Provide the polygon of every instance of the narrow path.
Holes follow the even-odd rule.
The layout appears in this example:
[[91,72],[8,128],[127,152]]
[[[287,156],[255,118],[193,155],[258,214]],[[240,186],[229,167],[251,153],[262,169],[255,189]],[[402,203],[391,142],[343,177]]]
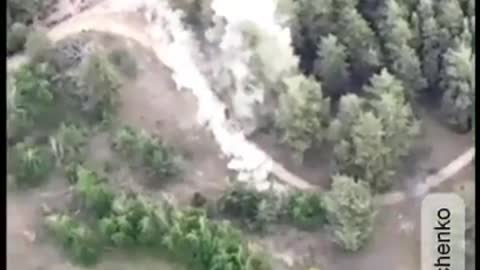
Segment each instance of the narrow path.
[[[150,47],[155,51],[162,62],[167,57],[165,52],[159,52],[160,50],[151,37],[141,30],[143,25],[135,25],[135,22],[126,22],[125,19],[128,14],[122,13],[111,12],[108,4],[105,6],[101,5],[96,8],[86,11],[52,28],[49,32],[49,36],[53,41],[57,41],[69,35],[72,35],[87,30],[92,30],[111,33],[133,39],[146,47]],[[416,189],[415,195],[419,197],[425,195],[431,188],[435,187],[449,179],[473,160],[475,149],[472,147],[437,173],[428,177],[424,184],[420,184]],[[282,182],[288,186],[303,190],[316,188],[308,182],[293,174],[267,155],[265,160],[271,162],[271,173]],[[379,204],[386,205],[395,204],[407,199],[408,195],[404,192],[394,192],[377,197]],[[9,58],[7,66],[8,70],[12,70],[26,61],[26,57],[22,55],[18,55]],[[251,145],[261,151],[257,146],[250,142]]]

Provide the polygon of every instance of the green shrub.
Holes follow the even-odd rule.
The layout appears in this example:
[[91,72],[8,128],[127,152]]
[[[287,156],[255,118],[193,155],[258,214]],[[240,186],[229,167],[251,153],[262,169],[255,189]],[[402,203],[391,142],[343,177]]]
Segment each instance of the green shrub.
[[169,253],[194,269],[203,270],[222,270],[226,269],[241,270],[270,270],[269,264],[265,257],[261,257],[243,241],[240,232],[226,223],[219,223],[208,219],[204,211],[196,209],[177,209],[165,202],[161,207],[156,207],[153,203],[134,194],[125,194],[117,195],[106,191],[105,186],[93,172],[78,167],[78,191],[83,199],[96,209],[102,206],[108,205],[102,215],[97,215],[92,228],[98,228],[98,230],[87,227],[78,223],[68,216],[62,215],[54,215],[47,218],[46,222],[51,231],[76,261],[84,263],[94,263],[106,244],[119,247],[140,248],[156,248]]
[[113,191],[109,189],[105,179],[101,178],[94,172],[84,168],[79,165],[76,169],[76,188],[81,198],[84,205],[87,209],[91,211],[98,217],[103,217],[109,214],[111,210],[114,197]]
[[12,127],[16,129],[16,133],[23,133],[30,132],[33,127],[42,124],[42,126],[46,125],[54,120],[53,109],[56,103],[56,96],[52,89],[48,67],[44,65],[28,64],[22,66],[13,74],[15,83],[12,108],[13,114],[12,119]]
[[109,215],[103,218],[99,222],[99,227],[102,234],[107,241],[114,246],[123,247],[147,246],[151,247],[160,244],[165,230],[165,226],[157,214],[156,209],[152,204],[137,196],[129,196],[125,194],[121,194],[115,198],[112,204],[112,210]]
[[51,146],[54,153],[57,159],[61,164],[65,165],[71,163],[78,163],[84,159],[84,154],[82,150],[86,143],[87,135],[87,131],[83,128],[79,126],[72,124],[68,124],[62,123],[59,128],[56,134],[50,138]]
[[175,149],[143,131],[139,132],[130,127],[125,127],[115,132],[113,140],[113,148],[118,151],[130,160],[146,168],[148,173],[155,177],[166,179],[179,176],[182,171],[182,159]]
[[202,210],[187,209],[186,210],[173,212],[172,223],[164,239],[165,246],[175,255],[196,269],[203,270],[219,270],[228,269],[245,270],[249,269],[262,270],[266,270],[270,268],[265,259],[257,256],[249,250],[242,238],[240,232],[236,230],[229,225],[224,223],[215,223],[207,219],[205,214]]
[[287,208],[287,215],[290,221],[294,224],[302,228],[311,229],[324,224],[326,221],[326,214],[325,207],[323,201],[323,197],[321,193],[313,192],[295,192],[289,196]]
[[218,207],[221,213],[222,213],[239,220],[250,229],[255,230],[260,230],[265,226],[264,221],[260,217],[260,205],[265,199],[266,195],[253,189],[244,187],[240,185],[235,185],[231,190],[221,197],[218,203]]
[[23,50],[27,37],[29,31],[27,26],[21,23],[16,22],[12,24],[7,34],[7,52],[8,54],[15,53],[19,51]]
[[46,223],[47,227],[61,244],[73,261],[85,265],[91,265],[97,262],[101,254],[102,248],[102,244],[99,240],[95,232],[86,225],[80,223],[67,215],[60,215],[56,214],[46,217]]
[[94,53],[87,59],[81,73],[80,79],[85,91],[81,93],[82,107],[84,113],[91,115],[95,120],[104,121],[110,121],[114,115],[115,111],[118,106],[118,90],[121,85],[120,80],[114,69],[105,57],[97,53]]
[[15,146],[14,170],[16,174],[15,177],[17,185],[21,187],[28,186],[35,186],[41,183],[50,173],[53,168],[53,158],[48,148],[44,146],[38,146],[25,143],[20,143]]
[[368,184],[362,181],[356,181],[352,178],[347,176],[338,175],[333,177],[332,187],[325,197],[325,207],[329,223],[332,227],[336,241],[344,249],[350,251],[355,251],[360,249],[367,241],[370,237],[373,231],[373,227],[376,211],[373,202],[373,198]]

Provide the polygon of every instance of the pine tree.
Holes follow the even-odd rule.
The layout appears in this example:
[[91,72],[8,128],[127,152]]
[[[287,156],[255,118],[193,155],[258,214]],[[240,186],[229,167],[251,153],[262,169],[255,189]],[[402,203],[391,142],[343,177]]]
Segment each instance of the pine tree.
[[421,48],[422,70],[424,75],[427,80],[429,87],[433,88],[436,87],[438,82],[441,64],[441,57],[442,51],[440,30],[434,15],[432,0],[420,0],[418,8],[418,13],[420,17],[421,25]]
[[456,48],[451,48],[443,55],[444,61],[443,79],[441,83],[442,90],[444,91],[442,99],[442,110],[446,115],[448,123],[464,130],[468,129],[468,124],[473,104],[474,88],[475,83],[474,80],[474,60],[472,51],[468,45],[462,43]]
[[379,74],[373,76],[365,90],[366,91],[374,94],[374,98],[370,100],[370,105],[381,120],[385,131],[385,135],[384,140],[386,145],[390,146],[392,150],[391,155],[394,163],[398,162],[401,157],[405,157],[411,149],[415,138],[419,133],[419,123],[415,118],[412,109],[405,96],[405,92],[400,82],[385,70]]
[[435,1],[436,17],[440,27],[443,28],[448,29],[450,34],[453,36],[458,36],[462,32],[463,24],[463,19],[464,17],[463,12],[458,0],[439,0]]
[[414,49],[405,44],[401,46],[394,51],[392,51],[392,55],[396,56],[391,68],[396,77],[401,80],[404,85],[406,91],[409,98],[413,98],[417,95],[419,91],[424,89],[427,85],[425,78],[423,76],[420,64],[420,61]]
[[421,71],[420,62],[416,53],[409,45],[412,41],[413,35],[408,23],[403,17],[403,11],[402,9],[395,0],[387,0],[382,10],[382,20],[378,23],[380,31],[380,34],[384,42],[385,51],[388,59],[389,66],[395,76],[397,76],[403,83],[410,93],[416,93],[425,88],[426,86],[426,82]]
[[277,121],[277,125],[284,133],[283,141],[289,145],[295,152],[296,159],[301,163],[303,160],[303,155],[306,150],[315,145],[322,143],[326,137],[326,128],[329,121],[330,113],[330,99],[323,96],[321,85],[312,78],[308,78],[302,75],[298,75],[284,79],[287,86],[287,91],[281,94]]
[[358,79],[360,79],[360,84],[371,76],[381,64],[381,53],[379,44],[374,32],[370,27],[368,23],[356,9],[347,9],[342,11],[342,15],[338,20],[338,26],[337,35],[341,43],[345,45],[348,49],[348,56],[351,67],[352,74]]
[[338,41],[337,37],[331,34],[322,38],[317,53],[318,57],[314,63],[314,72],[320,79],[323,83],[325,91],[330,95],[337,96],[348,86],[350,76],[349,71],[349,67],[347,62],[346,47]]
[[338,244],[343,248],[347,250],[354,251],[360,249],[367,241],[370,237],[373,231],[373,226],[376,215],[376,210],[374,206],[372,195],[367,185],[362,181],[357,181],[351,177],[342,175],[337,175],[333,177],[332,187],[325,198],[325,204],[330,224],[332,224],[335,238]]

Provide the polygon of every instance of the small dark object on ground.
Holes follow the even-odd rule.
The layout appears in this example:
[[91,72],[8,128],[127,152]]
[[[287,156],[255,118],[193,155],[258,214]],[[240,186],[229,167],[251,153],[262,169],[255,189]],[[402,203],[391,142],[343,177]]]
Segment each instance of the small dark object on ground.
[[207,203],[207,199],[201,194],[199,192],[195,192],[192,197],[191,204],[194,207],[203,207]]

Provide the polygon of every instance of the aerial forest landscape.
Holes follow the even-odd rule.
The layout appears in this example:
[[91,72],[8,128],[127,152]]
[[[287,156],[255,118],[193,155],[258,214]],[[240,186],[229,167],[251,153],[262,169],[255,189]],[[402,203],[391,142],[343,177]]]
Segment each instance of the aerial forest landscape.
[[7,0],[7,74],[6,78],[7,146],[7,270],[327,270],[420,270],[421,228],[420,221],[422,200],[429,194],[444,192],[458,194],[466,204],[465,238],[466,270],[475,269],[475,0],[25,0]]

